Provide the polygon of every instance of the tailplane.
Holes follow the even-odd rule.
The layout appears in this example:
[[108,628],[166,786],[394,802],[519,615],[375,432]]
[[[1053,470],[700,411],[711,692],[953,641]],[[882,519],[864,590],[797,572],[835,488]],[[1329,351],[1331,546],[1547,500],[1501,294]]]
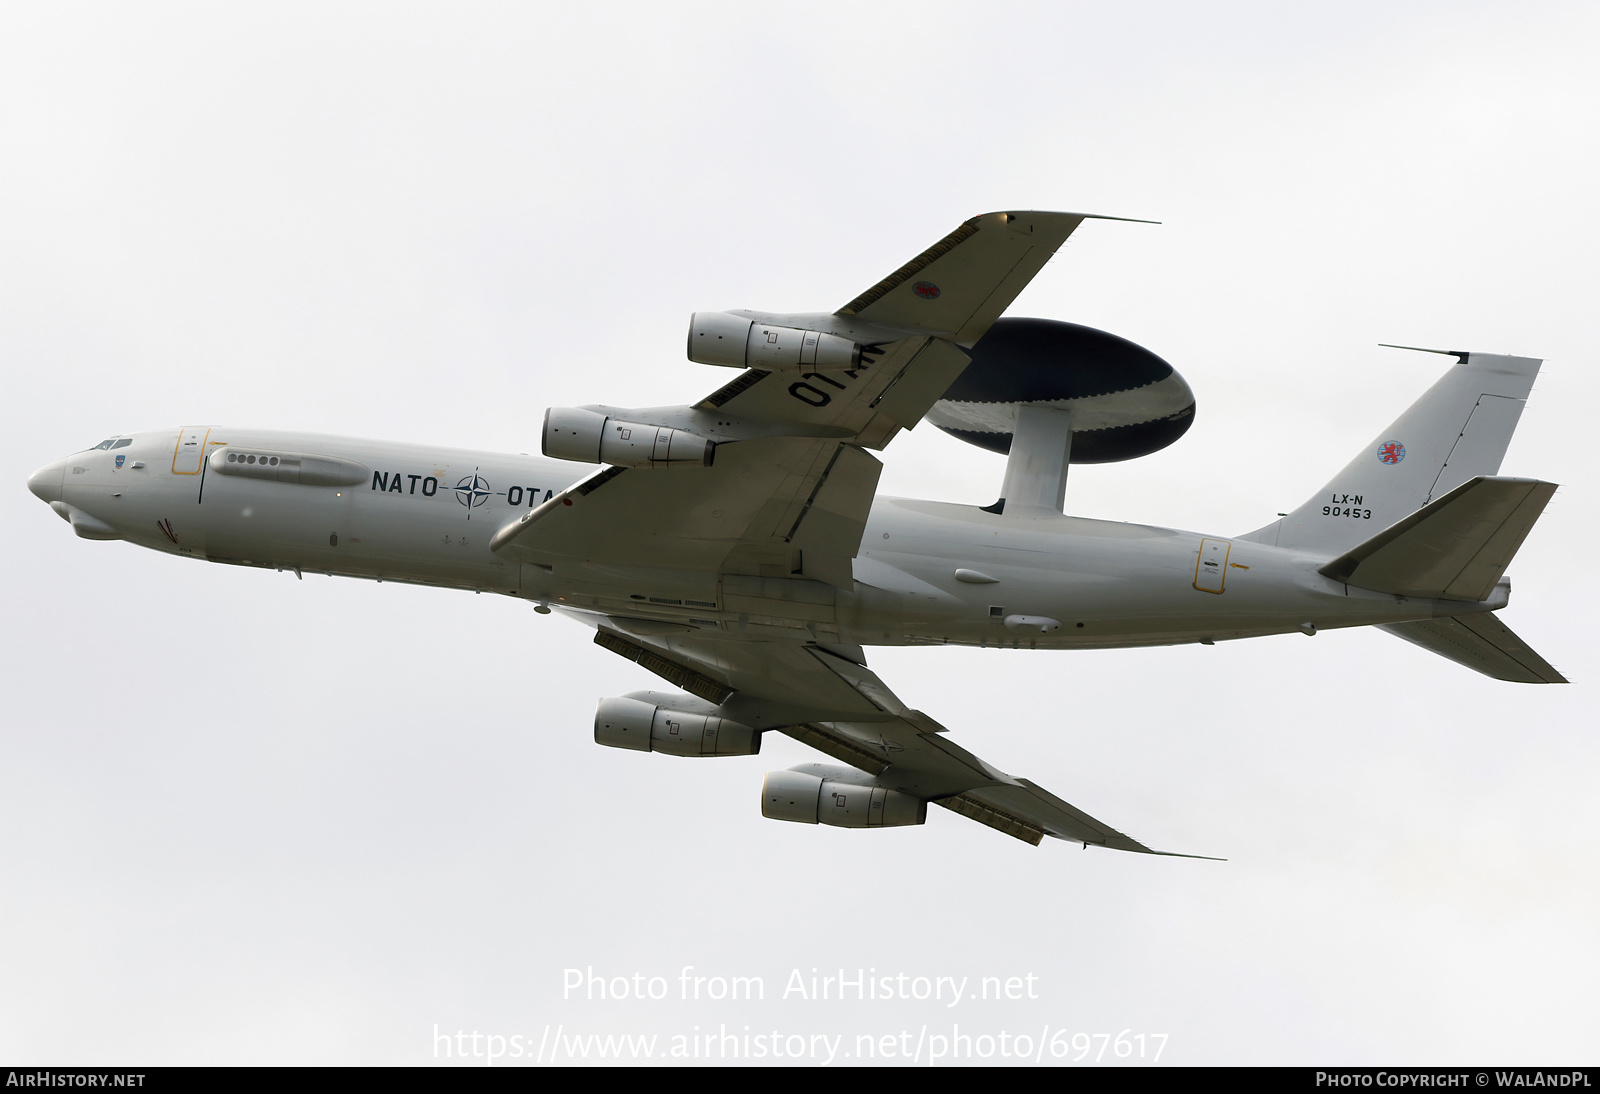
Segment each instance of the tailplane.
[[1480,603],[1489,599],[1505,570],[1557,487],[1553,484],[1529,479],[1480,477],[1476,477],[1416,511],[1321,567],[1318,572],[1336,581],[1369,590],[1403,596]]
[[1255,542],[1325,552],[1329,557],[1342,554],[1473,479],[1496,475],[1542,361],[1538,359],[1451,351],[1459,362],[1344,468],[1321,491],[1282,519],[1238,538]]
[[1274,523],[1238,538],[1244,540],[1316,552],[1330,559],[1318,572],[1349,586],[1406,597],[1462,602],[1461,615],[1383,625],[1379,629],[1501,681],[1565,684],[1565,678],[1500,621],[1492,610],[1504,605],[1509,591],[1502,574],[1557,487],[1537,480],[1496,477],[1542,361],[1529,358],[1452,351],[1458,362],[1315,496]]
[[1481,673],[1500,680],[1528,683],[1567,683],[1563,676],[1500,621],[1493,611],[1468,615],[1378,626],[1382,630]]

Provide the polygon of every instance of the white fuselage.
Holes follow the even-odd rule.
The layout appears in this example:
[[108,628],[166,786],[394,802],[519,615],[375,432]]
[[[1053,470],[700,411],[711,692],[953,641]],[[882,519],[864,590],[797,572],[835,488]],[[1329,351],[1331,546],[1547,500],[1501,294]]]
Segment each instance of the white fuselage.
[[[1322,556],[1219,536],[1066,516],[1006,517],[970,506],[886,497],[876,498],[857,558],[853,591],[806,581],[597,565],[575,558],[532,563],[489,550],[495,531],[595,470],[591,466],[540,458],[292,433],[202,427],[127,435],[119,447],[81,452],[38,471],[28,485],[88,538],[118,538],[157,550],[218,562],[496,592],[558,607],[632,620],[634,626],[706,627],[758,637],[804,636],[869,645],[937,643],[1034,648],[1097,648],[1182,643],[1450,616],[1501,607],[1504,595],[1477,605],[1402,597],[1354,589],[1319,575]],[[318,458],[359,481],[281,481],[240,462],[255,453]],[[627,474],[694,475],[695,470],[634,470]],[[1020,620],[1046,620],[1056,627],[1016,623]]]

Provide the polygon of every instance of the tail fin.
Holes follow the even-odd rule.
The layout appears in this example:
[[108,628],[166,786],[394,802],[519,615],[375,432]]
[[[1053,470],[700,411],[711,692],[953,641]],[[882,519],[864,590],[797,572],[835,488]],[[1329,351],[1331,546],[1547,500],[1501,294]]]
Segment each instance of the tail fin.
[[1238,538],[1285,547],[1306,548],[1337,556],[1475,477],[1496,475],[1542,361],[1537,359],[1450,351],[1459,362],[1316,494],[1286,517]]

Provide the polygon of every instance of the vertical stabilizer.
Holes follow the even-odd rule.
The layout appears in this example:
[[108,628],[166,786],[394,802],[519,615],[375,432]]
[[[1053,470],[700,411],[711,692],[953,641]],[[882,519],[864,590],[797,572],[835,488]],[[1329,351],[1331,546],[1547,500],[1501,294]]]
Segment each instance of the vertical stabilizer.
[[1341,554],[1473,478],[1496,475],[1542,361],[1537,359],[1474,353],[1455,353],[1459,362],[1364,449],[1317,494],[1279,521],[1238,538],[1282,546]]

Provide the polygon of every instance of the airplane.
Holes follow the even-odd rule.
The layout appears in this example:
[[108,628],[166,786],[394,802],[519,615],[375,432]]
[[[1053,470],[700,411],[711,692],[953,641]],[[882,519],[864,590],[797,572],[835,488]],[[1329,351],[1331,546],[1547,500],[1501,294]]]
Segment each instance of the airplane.
[[[831,759],[767,774],[760,805],[767,818],[866,829],[925,823],[929,802],[1037,846],[1045,838],[1166,856],[955,744],[945,725],[906,704],[868,667],[864,646],[945,644],[1040,651],[1172,645],[1370,625],[1499,680],[1566,682],[1495,615],[1510,599],[1505,570],[1557,486],[1497,473],[1541,362],[1521,357],[1443,350],[1456,361],[1428,391],[1297,509],[1245,534],[1200,533],[1065,515],[1069,466],[1134,458],[1177,441],[1193,421],[1196,400],[1184,379],[1158,355],[1106,331],[1002,313],[1076,229],[1096,215],[1021,211],[976,216],[833,313],[697,312],[690,318],[688,359],[738,373],[695,404],[639,409],[595,405],[546,411],[541,458],[209,425],[118,435],[36,471],[27,485],[84,539],[115,540],[211,562],[504,593],[588,625],[596,643],[674,686],[601,700],[593,727],[597,744],[676,756],[755,755],[766,732],[781,731]],[[881,449],[922,420],[1008,458],[997,502],[987,506],[876,496]]]

